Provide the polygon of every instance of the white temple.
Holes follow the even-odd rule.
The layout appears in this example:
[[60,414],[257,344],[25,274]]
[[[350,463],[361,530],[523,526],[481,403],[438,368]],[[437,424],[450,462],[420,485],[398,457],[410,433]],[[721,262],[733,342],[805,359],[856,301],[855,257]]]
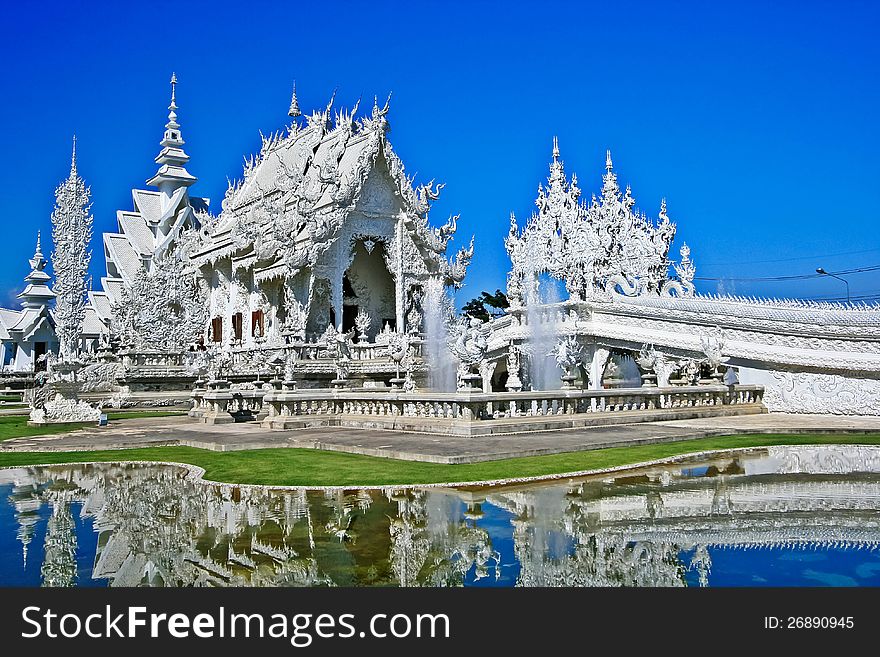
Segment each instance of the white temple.
[[[554,416],[554,422],[573,426],[588,414],[639,410],[655,420],[689,408],[693,414],[776,411],[880,415],[880,308],[872,306],[697,294],[693,282],[696,266],[685,243],[675,263],[669,253],[676,231],[663,200],[656,220],[639,211],[629,185],[622,189],[608,151],[600,191],[585,202],[576,177],[567,177],[555,138],[547,183],[539,188],[536,211],[521,230],[512,214],[505,245],[512,263],[507,279],[509,310],[487,323],[457,315],[447,290],[461,285],[474,252],[473,242],[447,257],[458,216],[434,228],[428,214],[443,185],[415,184],[389,142],[388,104],[375,101],[367,116],[328,105],[303,117],[294,88],[285,129],[262,139],[261,152],[246,159],[242,179],[229,184],[218,214],[210,213],[208,200],[188,193],[194,182],[177,115],[177,77],[172,75],[169,114],[149,190],[132,190],[134,210],[117,212],[118,231],[102,236],[106,271],[81,320],[65,322],[65,332],[80,326],[79,353],[107,367],[91,369],[123,395],[138,394],[152,404],[177,403],[195,382],[192,416],[214,422],[261,418],[273,428],[342,423],[470,434],[496,431],[485,420],[523,424],[520,418]],[[0,310],[4,367],[31,371],[42,353],[57,350],[46,262],[37,247],[20,311]],[[74,157],[67,186],[83,190]],[[553,280],[564,282],[566,299],[548,293]]]
[[45,270],[48,263],[41,250],[41,241],[38,233],[35,253],[29,261],[31,270],[25,279],[26,286],[18,296],[21,301],[22,310],[0,309],[0,339],[2,339],[2,365],[4,371],[13,372],[41,371],[46,368],[45,358],[41,358],[51,351],[57,352],[58,346],[54,328],[54,321],[50,305],[56,296],[49,284],[51,277]]

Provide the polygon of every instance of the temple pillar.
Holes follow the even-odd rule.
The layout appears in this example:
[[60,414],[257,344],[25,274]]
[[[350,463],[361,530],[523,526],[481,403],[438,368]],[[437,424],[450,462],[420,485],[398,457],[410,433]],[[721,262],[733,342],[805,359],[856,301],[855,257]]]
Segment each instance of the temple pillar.
[[479,370],[482,377],[482,384],[483,392],[488,393],[492,393],[492,377],[499,361],[493,361],[485,362],[485,361],[480,364]]
[[391,272],[395,285],[395,306],[396,328],[398,332],[405,332],[406,283],[403,270],[403,244],[404,222],[405,214],[401,212],[398,218],[396,226],[396,235],[391,248],[395,249],[395,271]]

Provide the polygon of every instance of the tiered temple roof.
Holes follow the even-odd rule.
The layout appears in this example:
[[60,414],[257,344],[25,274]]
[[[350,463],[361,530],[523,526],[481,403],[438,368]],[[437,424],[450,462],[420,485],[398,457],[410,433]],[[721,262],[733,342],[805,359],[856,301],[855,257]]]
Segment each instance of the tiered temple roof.
[[103,323],[107,323],[111,316],[111,305],[120,299],[123,286],[131,284],[142,270],[150,271],[154,263],[176,238],[182,228],[196,227],[200,225],[196,213],[207,211],[208,199],[189,196],[188,188],[198,180],[185,169],[189,158],[183,149],[184,142],[176,112],[176,75],[171,76],[172,93],[168,117],[161,145],[162,149],[155,160],[159,167],[157,172],[146,182],[158,190],[132,190],[133,211],[121,210],[117,211],[118,233],[104,233],[103,238],[107,275],[101,279],[102,291],[90,292],[91,307]]
[[375,100],[370,117],[356,118],[358,105],[352,111],[339,110],[331,120],[333,98],[324,109],[307,117],[304,125],[297,121],[299,106],[294,93],[289,114],[295,118],[284,134],[278,133],[264,137],[260,154],[246,158],[243,179],[229,185],[219,217],[203,231],[205,239],[193,255],[198,265],[208,264],[225,257],[235,256],[237,266],[254,265],[256,281],[294,273],[311,264],[335,242],[347,215],[356,207],[366,215],[393,217],[378,197],[385,192],[376,183],[379,176],[388,176],[395,200],[396,214],[403,213],[405,226],[429,272],[444,275],[450,285],[460,283],[471,251],[463,248],[455,262],[450,263],[442,256],[455,230],[457,216],[438,229],[429,227],[427,218],[430,202],[437,198],[441,185],[413,186],[413,179],[404,173],[404,166],[386,138],[388,102],[381,109]]
[[24,289],[17,297],[21,300],[22,310],[0,309],[0,339],[7,340],[27,340],[45,322],[52,323],[51,312],[48,305],[55,299],[55,294],[49,285],[50,275],[44,270],[49,263],[42,253],[40,234],[38,233],[35,252],[33,256],[29,261],[31,271],[25,279],[26,285]]

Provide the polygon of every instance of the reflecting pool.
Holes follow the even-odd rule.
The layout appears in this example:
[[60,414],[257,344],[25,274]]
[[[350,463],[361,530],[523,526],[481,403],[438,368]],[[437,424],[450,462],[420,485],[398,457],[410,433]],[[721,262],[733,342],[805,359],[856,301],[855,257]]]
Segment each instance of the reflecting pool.
[[202,483],[177,466],[125,464],[71,465],[0,470],[0,586],[768,586],[880,586],[880,448],[861,446],[774,447],[598,476],[529,484],[475,488],[398,488],[334,491],[278,490]]

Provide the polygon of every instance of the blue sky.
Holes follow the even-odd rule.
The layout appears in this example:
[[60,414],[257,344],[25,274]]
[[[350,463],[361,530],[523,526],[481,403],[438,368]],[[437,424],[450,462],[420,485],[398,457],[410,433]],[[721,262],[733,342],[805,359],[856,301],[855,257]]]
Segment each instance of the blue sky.
[[[92,187],[96,232],[115,230],[115,210],[131,208],[130,190],[151,177],[167,112],[170,73],[177,71],[179,116],[193,174],[200,178],[192,193],[210,197],[217,211],[229,177],[240,177],[243,156],[259,149],[259,135],[285,126],[291,83],[295,78],[303,111],[325,105],[335,87],[342,105],[393,91],[390,138],[411,173],[448,183],[431,216],[435,225],[460,212],[458,245],[475,234],[477,253],[460,300],[503,285],[509,264],[502,243],[511,210],[523,221],[531,214],[537,185],[546,178],[553,135],[557,135],[568,173],[576,172],[585,194],[600,190],[605,149],[610,147],[621,183],[630,183],[639,207],[655,217],[662,196],[679,230],[674,250],[687,240],[701,276],[700,289],[766,295],[824,297],[843,295],[843,284],[830,278],[759,282],[732,279],[812,274],[818,265],[831,272],[880,265],[880,129],[876,118],[880,88],[880,40],[876,39],[880,2],[607,2],[561,3],[351,2],[313,3],[225,2],[79,3],[70,1],[22,4],[5,8],[0,33],[4,86],[0,216],[6,229],[0,261],[0,300],[7,302],[20,290],[37,229],[49,232],[54,187],[68,172],[71,134],[79,137],[79,170]],[[848,276],[853,296],[880,295],[880,270]],[[105,269],[98,238],[93,267],[96,282]]]

